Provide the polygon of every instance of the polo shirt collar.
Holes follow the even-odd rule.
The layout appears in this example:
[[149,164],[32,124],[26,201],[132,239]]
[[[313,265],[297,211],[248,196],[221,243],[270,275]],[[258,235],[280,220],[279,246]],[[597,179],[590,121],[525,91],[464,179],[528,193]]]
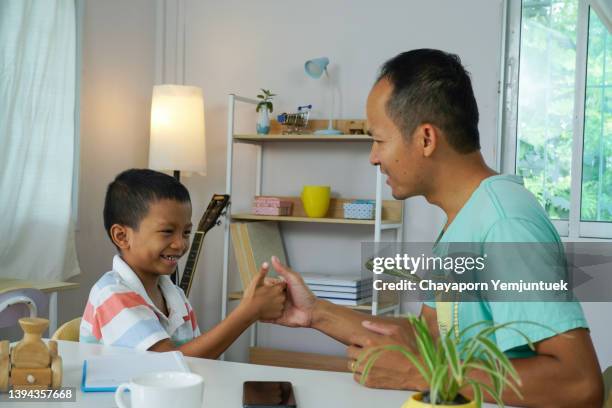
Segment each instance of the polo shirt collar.
[[169,316],[167,318],[164,313],[157,308],[147,293],[140,279],[126,262],[122,259],[120,255],[115,255],[113,259],[113,270],[117,272],[125,284],[132,290],[139,294],[149,305],[156,313],[160,319],[168,320],[170,324],[170,331],[172,332],[185,322],[184,317],[189,315],[189,311],[179,295],[177,289],[171,280],[169,276],[163,275],[159,277],[159,284],[169,312]]

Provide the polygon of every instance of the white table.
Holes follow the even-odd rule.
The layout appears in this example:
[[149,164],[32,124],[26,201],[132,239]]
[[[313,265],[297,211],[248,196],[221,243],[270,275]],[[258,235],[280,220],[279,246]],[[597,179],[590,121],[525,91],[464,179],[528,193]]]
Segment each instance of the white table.
[[[203,408],[242,408],[242,383],[249,380],[290,381],[293,385],[297,403],[299,408],[337,408],[346,407],[357,408],[388,407],[399,408],[411,393],[407,391],[379,390],[366,388],[354,382],[351,374],[300,369],[274,367],[186,357],[188,364],[192,371],[199,374],[204,378],[205,386]],[[63,341],[59,341],[59,352],[63,359],[64,375],[63,386],[77,387],[76,402],[52,403],[44,403],[44,406],[74,408],[78,407],[105,408],[115,407],[114,393],[81,393],[80,388],[83,360],[95,355],[115,355],[119,353],[135,353],[131,349]],[[2,402],[2,407],[29,407],[42,408],[41,402]],[[486,403],[484,407],[495,407]]]

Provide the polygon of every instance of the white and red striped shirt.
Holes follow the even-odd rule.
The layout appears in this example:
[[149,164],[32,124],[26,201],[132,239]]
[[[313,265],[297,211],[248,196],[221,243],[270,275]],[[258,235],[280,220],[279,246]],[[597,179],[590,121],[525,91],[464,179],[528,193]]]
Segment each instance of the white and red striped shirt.
[[159,285],[167,305],[169,316],[165,316],[154,304],[146,292],[139,278],[118,254],[113,259],[113,269],[102,276],[91,289],[80,327],[80,341],[147,350],[161,340],[169,338],[177,346],[191,340],[200,334],[194,312],[182,290],[173,284],[168,276],[159,276]]

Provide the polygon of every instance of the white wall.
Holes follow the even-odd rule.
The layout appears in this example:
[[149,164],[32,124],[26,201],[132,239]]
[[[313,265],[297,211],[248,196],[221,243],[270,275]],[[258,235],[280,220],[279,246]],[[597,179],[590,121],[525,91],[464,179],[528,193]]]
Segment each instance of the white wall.
[[[331,72],[337,80],[341,98],[338,116],[346,118],[364,118],[365,99],[381,63],[399,52],[415,48],[432,47],[458,53],[471,73],[481,116],[480,127],[484,155],[491,166],[494,162],[501,30],[501,0],[382,2],[313,0],[306,4],[280,1],[253,2],[244,0],[185,0],[183,14],[186,24],[184,65],[186,83],[203,87],[205,93],[208,160],[208,176],[184,178],[194,204],[194,222],[198,221],[212,193],[225,191],[225,173],[227,94],[232,92],[253,97],[260,87],[270,88],[280,95],[275,99],[275,113],[293,110],[298,104],[315,103],[315,114],[322,118],[327,108],[323,84],[305,76],[302,65],[306,59],[326,55],[332,60]],[[85,1],[81,114],[81,177],[77,249],[83,274],[75,279],[82,284],[80,290],[60,294],[60,321],[81,315],[91,284],[109,268],[114,251],[102,227],[102,210],[105,187],[121,169],[147,166],[150,91],[161,70],[172,71],[172,49],[160,58],[160,48],[156,49],[156,31],[170,38],[173,1],[119,0]],[[373,170],[367,163],[367,149],[364,145],[323,147],[309,144],[266,147],[263,190],[276,194],[296,194],[305,183],[330,183],[337,195],[372,197]],[[290,262],[296,269],[340,271],[355,267],[352,258],[361,240],[371,240],[371,231],[362,227],[284,225]],[[207,235],[191,298],[202,328],[207,330],[219,321],[221,304],[222,230],[217,227]],[[309,330],[263,328],[260,337],[262,345],[342,354],[343,346]],[[405,240],[423,241],[435,238],[443,218],[441,212],[418,197],[407,201]],[[587,304],[585,308],[602,365],[612,364],[612,348],[609,344],[606,310],[602,304]],[[237,203],[252,194],[254,163],[251,150],[242,146],[237,152]],[[253,132],[255,116],[249,105],[238,111],[238,126]],[[246,359],[246,337],[227,354],[231,360]],[[156,7],[164,3],[169,17],[156,19]],[[232,286],[238,288],[237,274],[233,275]]]

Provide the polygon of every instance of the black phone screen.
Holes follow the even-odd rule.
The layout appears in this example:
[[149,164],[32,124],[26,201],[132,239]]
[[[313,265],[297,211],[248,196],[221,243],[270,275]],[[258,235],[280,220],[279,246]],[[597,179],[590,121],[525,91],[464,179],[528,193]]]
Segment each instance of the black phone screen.
[[243,385],[243,408],[297,408],[292,386],[290,382],[270,381],[246,381]]

